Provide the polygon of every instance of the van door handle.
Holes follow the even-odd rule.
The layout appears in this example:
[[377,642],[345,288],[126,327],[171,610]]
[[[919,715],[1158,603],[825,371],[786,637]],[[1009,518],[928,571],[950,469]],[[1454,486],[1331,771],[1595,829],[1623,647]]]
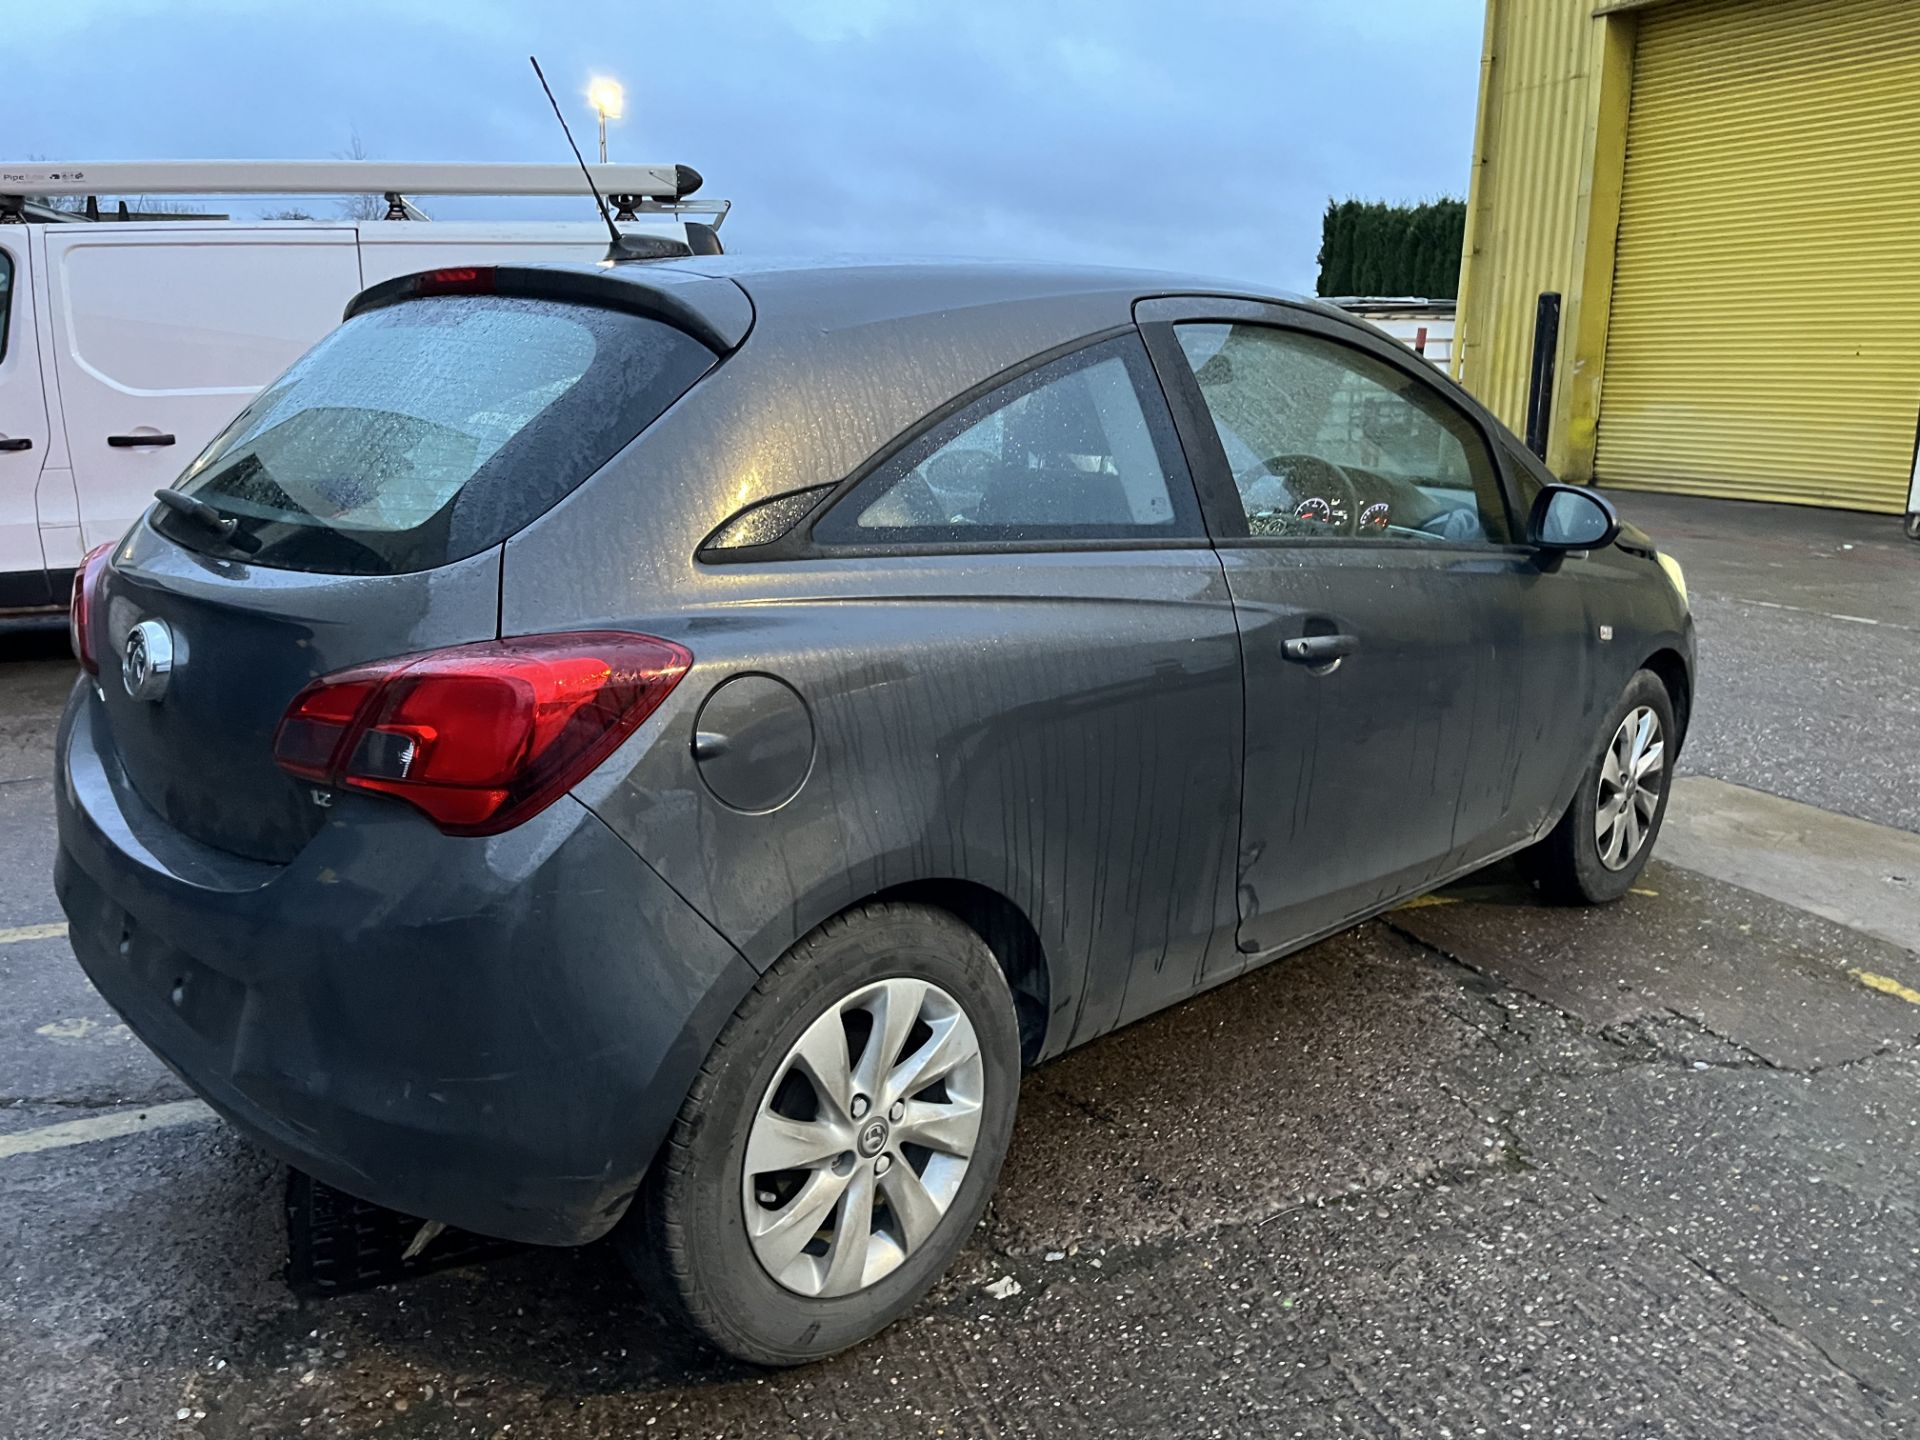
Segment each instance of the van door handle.
[[1287,660],[1308,665],[1321,665],[1340,660],[1352,654],[1358,647],[1358,637],[1347,634],[1311,636],[1288,640],[1282,643],[1282,654]]
[[0,452],[14,452],[31,450],[33,441],[30,437],[18,437],[14,438],[0,439]]
[[176,437],[170,433],[140,434],[110,435],[106,439],[109,446],[115,448],[136,448],[173,446],[176,442]]

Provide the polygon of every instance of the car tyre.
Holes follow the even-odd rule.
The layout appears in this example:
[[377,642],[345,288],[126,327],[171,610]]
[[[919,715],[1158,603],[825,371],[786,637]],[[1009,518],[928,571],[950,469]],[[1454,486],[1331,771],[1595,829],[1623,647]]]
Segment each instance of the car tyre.
[[[1601,728],[1597,751],[1563,817],[1552,832],[1523,855],[1526,867],[1546,898],[1562,904],[1597,905],[1619,900],[1634,886],[1649,860],[1665,815],[1679,736],[1671,699],[1661,679],[1647,670],[1637,673]],[[1651,717],[1651,735],[1642,730],[1647,717]]]
[[[769,968],[724,1028],[693,1084],[633,1211],[614,1234],[624,1257],[656,1298],[724,1354],[768,1368],[821,1359],[876,1334],[913,1306],[942,1275],[975,1227],[994,1187],[1012,1130],[1021,1065],[1018,1019],[1004,972],[980,936],[949,913],[918,904],[876,903],[847,912],[812,931]],[[928,1087],[895,1091],[886,1076],[908,1076],[913,1058],[931,1056],[902,1086],[950,1062],[954,1067]],[[904,1138],[911,1134],[957,1149],[969,1105],[978,1107],[966,1159]],[[842,1186],[806,1247],[786,1254],[834,1185]],[[748,1158],[807,1159],[810,1167],[747,1174]],[[887,1010],[918,1016],[893,1053]],[[827,1129],[850,1142],[830,1159],[815,1154]],[[890,1113],[896,1129],[881,1141],[874,1123]],[[841,1227],[859,1242],[842,1257]],[[970,1038],[974,1060],[957,1061]],[[842,1056],[847,1074],[832,1076]]]

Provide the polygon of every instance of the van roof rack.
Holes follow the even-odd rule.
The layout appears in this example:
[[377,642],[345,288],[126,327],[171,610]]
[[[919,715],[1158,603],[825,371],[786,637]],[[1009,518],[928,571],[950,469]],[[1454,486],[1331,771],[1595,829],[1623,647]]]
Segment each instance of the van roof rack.
[[[90,161],[86,162],[0,162],[0,219],[19,219],[33,202],[48,198],[111,195],[310,195],[383,194],[389,202],[388,219],[424,218],[405,198],[412,196],[561,196],[579,193],[581,174],[575,165],[539,162],[408,162],[377,160]],[[716,228],[730,207],[728,201],[689,201],[704,181],[690,165],[601,163],[588,166],[594,187],[628,218],[640,211],[714,213]]]

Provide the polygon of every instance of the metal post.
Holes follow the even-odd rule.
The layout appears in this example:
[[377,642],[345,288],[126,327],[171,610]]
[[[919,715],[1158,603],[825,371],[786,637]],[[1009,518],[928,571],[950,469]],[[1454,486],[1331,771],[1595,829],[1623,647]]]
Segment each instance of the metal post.
[[599,159],[602,164],[607,163],[608,158],[607,145],[607,118],[604,110],[597,110],[598,117]]
[[1920,427],[1917,426],[1912,479],[1908,497],[1904,529],[1908,538],[1920,541]]
[[1557,292],[1544,292],[1538,298],[1528,404],[1526,444],[1531,451],[1544,461],[1548,450],[1562,303],[1562,295]]

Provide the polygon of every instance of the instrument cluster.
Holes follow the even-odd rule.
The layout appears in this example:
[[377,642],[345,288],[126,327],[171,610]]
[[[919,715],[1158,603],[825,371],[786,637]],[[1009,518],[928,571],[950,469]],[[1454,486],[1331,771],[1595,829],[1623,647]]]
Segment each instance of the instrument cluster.
[[1391,507],[1388,502],[1376,502],[1368,505],[1360,511],[1357,525],[1351,525],[1351,513],[1345,500],[1311,496],[1299,502],[1294,512],[1297,519],[1321,526],[1345,530],[1350,529],[1356,534],[1384,531],[1390,526]]

